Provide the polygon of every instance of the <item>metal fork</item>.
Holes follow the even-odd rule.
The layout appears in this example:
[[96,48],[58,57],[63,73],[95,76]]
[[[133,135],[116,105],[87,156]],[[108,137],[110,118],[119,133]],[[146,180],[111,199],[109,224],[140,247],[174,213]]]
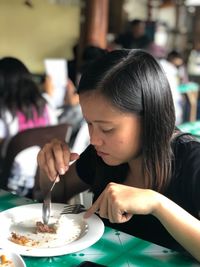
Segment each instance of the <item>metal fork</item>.
[[46,226],[47,225],[50,217],[51,209],[51,192],[53,189],[56,183],[56,179],[57,180],[56,178],[52,185],[50,189],[47,193],[43,201],[42,212],[42,216],[43,222]]
[[64,208],[62,212],[61,211],[61,215],[64,214],[78,214],[82,212],[87,210],[84,205],[80,204],[69,204],[65,206],[64,207]]

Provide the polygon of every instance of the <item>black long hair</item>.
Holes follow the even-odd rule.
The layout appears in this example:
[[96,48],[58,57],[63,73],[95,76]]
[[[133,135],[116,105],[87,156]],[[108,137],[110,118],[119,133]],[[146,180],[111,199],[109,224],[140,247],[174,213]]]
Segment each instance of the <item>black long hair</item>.
[[2,111],[7,108],[11,113],[14,119],[17,111],[21,111],[25,116],[27,120],[33,118],[33,106],[40,117],[43,113],[46,102],[44,98],[43,98],[39,89],[35,82],[33,81],[32,76],[28,69],[21,61],[16,58],[10,57],[5,57],[0,60],[0,118],[2,115]]
[[171,140],[175,127],[175,111],[170,87],[167,79],[162,69],[157,61],[148,53],[142,50],[134,49],[130,50],[122,49],[109,52],[105,55],[90,65],[87,70],[82,76],[79,84],[78,91],[79,94],[93,90],[97,90],[115,106],[123,112],[137,114],[141,116],[143,132],[142,141],[142,161],[145,180],[147,188],[157,189],[161,193],[168,183],[171,175],[171,161],[172,157],[171,144]]

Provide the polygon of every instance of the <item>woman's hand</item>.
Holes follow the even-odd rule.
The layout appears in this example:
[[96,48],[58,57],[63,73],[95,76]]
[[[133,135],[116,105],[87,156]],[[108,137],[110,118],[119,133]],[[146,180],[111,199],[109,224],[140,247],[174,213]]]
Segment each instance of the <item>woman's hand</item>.
[[86,218],[90,217],[93,213],[98,212],[101,217],[109,219],[110,222],[115,223],[119,223],[128,222],[134,214],[138,214],[142,215],[151,214],[156,217],[171,235],[178,242],[194,257],[200,262],[200,221],[186,211],[175,203],[160,193],[147,189],[142,189],[119,184],[113,183],[109,183],[105,189],[89,210],[85,213],[84,217]]
[[74,160],[78,159],[79,155],[76,153],[71,153],[66,143],[63,142],[57,139],[53,139],[51,142],[46,144],[40,151],[37,158],[38,164],[41,170],[53,181],[57,178],[57,182],[59,180],[58,176],[61,175],[65,174],[69,167],[69,163]]
[[154,210],[158,201],[157,202],[157,197],[158,193],[154,192],[153,190],[145,189],[141,189],[124,185],[113,183],[109,183],[105,189],[89,210],[85,213],[84,217],[86,218],[90,217],[93,213],[98,212],[101,217],[109,219],[110,222],[115,223],[122,223],[128,221],[135,214],[139,214],[143,215],[152,213]]

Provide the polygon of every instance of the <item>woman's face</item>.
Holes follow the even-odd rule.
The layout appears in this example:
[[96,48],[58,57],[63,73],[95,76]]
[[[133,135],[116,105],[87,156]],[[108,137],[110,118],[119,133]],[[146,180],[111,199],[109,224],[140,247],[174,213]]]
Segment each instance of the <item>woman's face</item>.
[[97,92],[87,92],[80,94],[80,102],[82,109],[83,114],[88,124],[90,137],[90,142],[95,148],[98,154],[106,164],[111,165],[119,165],[119,164],[132,161],[140,155],[142,134],[141,131],[141,119],[139,116],[129,113],[123,113],[118,109],[111,104],[104,96]]

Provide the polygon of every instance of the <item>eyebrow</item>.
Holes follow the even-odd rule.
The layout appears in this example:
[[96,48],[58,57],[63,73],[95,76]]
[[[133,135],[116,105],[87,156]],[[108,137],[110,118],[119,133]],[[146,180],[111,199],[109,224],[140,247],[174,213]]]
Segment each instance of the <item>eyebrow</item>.
[[95,122],[102,123],[113,123],[110,121],[98,120],[93,121]]
[[[109,124],[110,123],[114,123],[112,121],[108,121],[100,120],[95,120],[92,122],[99,123],[105,123]],[[89,122],[87,119],[86,122]]]

